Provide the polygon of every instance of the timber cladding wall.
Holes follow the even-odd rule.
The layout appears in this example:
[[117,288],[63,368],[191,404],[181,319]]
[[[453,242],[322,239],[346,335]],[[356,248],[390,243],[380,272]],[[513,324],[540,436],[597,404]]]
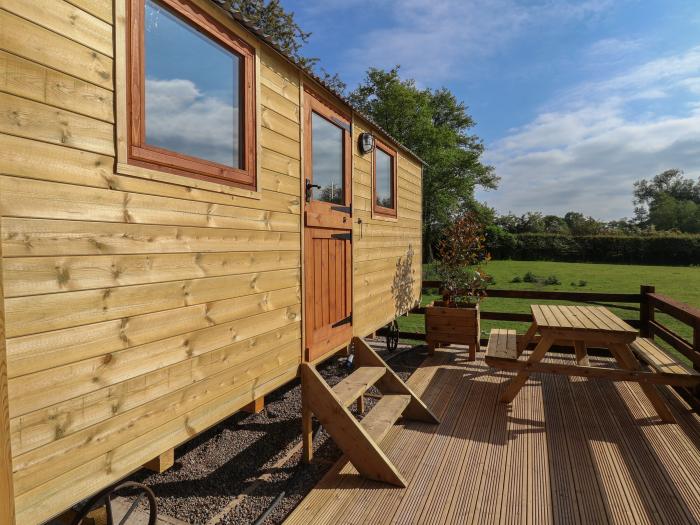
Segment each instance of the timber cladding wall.
[[294,378],[301,358],[299,77],[289,66],[263,48],[258,48],[259,152],[259,191],[248,197],[245,192],[219,191],[216,184],[171,177],[159,180],[116,173],[115,50],[114,6],[110,0],[0,0],[0,177],[10,430],[17,523],[32,524],[43,520],[131,472],[150,459],[232,414],[244,405]]
[[372,154],[363,155],[359,152],[358,141],[360,133],[372,129],[356,118],[353,127],[353,268],[354,289],[353,330],[355,335],[364,336],[386,325],[396,317],[410,310],[420,298],[422,278],[421,264],[422,254],[422,200],[422,167],[418,162],[409,158],[399,150],[397,176],[398,209],[396,218],[385,217],[373,213],[372,200]]
[[[248,403],[295,378],[302,358],[301,97],[302,74],[204,0],[193,0],[256,47],[257,191],[246,190],[125,165],[126,79],[125,0],[0,0],[0,199],[6,354],[0,341],[0,520],[9,521],[2,498],[7,495],[6,452],[11,448],[16,524],[39,523],[132,472],[148,461],[234,413]],[[360,155],[356,145],[360,133],[370,127],[355,118],[353,136],[353,333],[364,337],[415,305],[421,290],[421,164],[398,152],[398,212],[395,218],[376,216],[372,210],[372,155]]]

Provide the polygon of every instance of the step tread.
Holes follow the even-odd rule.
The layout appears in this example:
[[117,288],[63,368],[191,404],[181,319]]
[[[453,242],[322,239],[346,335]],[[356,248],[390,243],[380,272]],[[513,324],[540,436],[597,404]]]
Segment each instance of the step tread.
[[501,359],[518,360],[516,331],[508,329],[498,329],[496,328],[491,330],[488,342],[486,357],[489,358],[497,358]]
[[386,370],[384,367],[358,367],[355,371],[333,387],[334,392],[346,407],[352,403],[372,386],[385,374]]
[[406,394],[389,394],[383,396],[361,421],[361,425],[374,441],[378,443],[382,440],[394,424],[401,416],[404,410],[411,401],[411,396]]

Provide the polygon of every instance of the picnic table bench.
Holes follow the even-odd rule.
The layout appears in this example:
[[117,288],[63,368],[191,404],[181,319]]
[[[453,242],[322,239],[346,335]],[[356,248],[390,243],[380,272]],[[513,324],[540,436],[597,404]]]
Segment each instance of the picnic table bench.
[[[531,305],[533,322],[522,339],[518,341],[514,330],[492,329],[488,343],[486,361],[489,365],[499,369],[518,370],[516,376],[511,379],[500,400],[504,402],[512,402],[532,372],[545,372],[572,376],[595,377],[618,381],[632,381],[638,383],[663,421],[674,422],[674,417],[657,389],[657,385],[694,386],[700,384],[700,374],[680,363],[649,339],[640,338],[635,329],[604,307],[587,306]],[[576,356],[576,364],[545,363],[542,359],[555,343],[573,345]],[[591,366],[587,352],[589,346],[608,348],[617,362],[618,368]],[[534,340],[538,333],[540,338],[535,348],[525,360],[521,355],[529,343]],[[647,364],[650,370],[643,370],[637,357]]]

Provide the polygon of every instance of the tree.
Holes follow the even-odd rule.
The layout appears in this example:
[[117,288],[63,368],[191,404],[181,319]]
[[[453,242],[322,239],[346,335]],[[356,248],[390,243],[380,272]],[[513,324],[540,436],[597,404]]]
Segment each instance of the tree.
[[[432,259],[432,249],[440,231],[456,217],[467,210],[475,211],[479,207],[474,198],[474,187],[495,188],[498,180],[492,167],[481,162],[484,146],[480,139],[469,131],[476,125],[464,105],[447,89],[419,89],[413,80],[400,79],[398,66],[388,71],[370,68],[363,82],[348,96],[352,103],[420,157],[426,161],[423,182],[424,235],[427,259]],[[480,215],[486,211],[480,208]]]
[[487,249],[486,231],[475,214],[466,212],[444,228],[441,232],[441,237],[437,243],[438,260],[436,264],[435,271],[442,283],[444,302],[452,303],[461,299],[467,302],[477,302],[484,297],[489,278],[480,266],[488,262],[491,257]]
[[520,216],[519,233],[543,233],[545,230],[545,224],[543,214],[540,212],[528,212]]
[[656,230],[676,230],[689,233],[700,233],[700,205],[690,200],[683,200],[677,199],[666,193],[661,193],[653,202],[649,207],[648,218],[649,222]]
[[294,13],[286,11],[281,5],[279,0],[232,0],[228,0],[228,7],[231,11],[239,13],[251,24],[273,41],[280,49],[300,63],[304,67],[311,68],[316,65],[319,59],[306,57],[301,54],[301,48],[307,43],[311,33],[303,31],[296,22]]
[[569,226],[565,219],[562,218],[555,215],[548,215],[543,218],[544,230],[547,233],[557,234],[561,234],[565,235],[570,233]]
[[607,233],[620,234],[638,234],[643,233],[636,221],[632,219],[622,218],[623,219],[609,221],[605,226],[605,230]]
[[344,95],[347,85],[340,77],[337,73],[332,74],[328,72],[324,67],[320,67],[320,77],[326,85],[328,87],[338,95]]
[[597,235],[604,229],[604,225],[591,217],[585,217],[582,213],[576,212],[567,212],[564,217],[564,220],[568,226],[569,230],[572,235]]
[[[563,219],[553,216],[545,216],[540,212],[527,212],[520,216],[511,213],[497,217],[494,221],[494,223],[510,233],[514,234],[527,233],[541,233],[550,232],[550,228],[554,228],[553,224],[558,221],[563,223]],[[554,231],[550,233],[558,233]]]
[[494,220],[494,224],[498,227],[511,234],[519,233],[520,218],[516,215],[512,213],[509,213],[505,215],[501,215],[497,216]]
[[[228,0],[228,9],[241,14],[246,20],[269,38],[285,53],[296,60],[301,66],[310,71],[318,66],[319,59],[314,57],[306,57],[300,52],[309,39],[312,33],[303,31],[297,23],[293,12],[285,10],[281,5],[279,0]],[[337,73],[331,74],[325,68],[319,67],[318,76],[334,91],[341,95],[347,87]]]
[[683,171],[676,169],[671,169],[658,174],[650,181],[645,179],[635,182],[634,186],[635,210],[637,222],[642,226],[654,228],[660,230],[677,230],[690,233],[700,233],[700,177],[697,182],[692,179],[683,177]]

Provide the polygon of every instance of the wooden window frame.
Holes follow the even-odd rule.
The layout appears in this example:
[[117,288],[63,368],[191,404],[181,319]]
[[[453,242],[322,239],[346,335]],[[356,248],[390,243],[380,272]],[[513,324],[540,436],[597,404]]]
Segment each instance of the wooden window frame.
[[147,144],[145,131],[145,35],[144,30],[145,0],[128,0],[127,46],[127,79],[129,87],[127,97],[128,131],[128,163],[143,167],[227,185],[256,190],[257,162],[255,48],[249,44],[190,0],[155,0],[168,9],[186,24],[240,57],[241,61],[239,97],[240,131],[243,135],[240,141],[242,168],[236,168]]
[[[372,207],[374,215],[393,218],[397,218],[398,202],[398,189],[397,184],[398,176],[398,156],[397,151],[375,137],[375,146],[372,153]],[[377,165],[376,158],[376,153],[378,149],[391,157],[392,161],[392,182],[393,208],[384,207],[377,204],[376,193],[377,183],[376,179],[377,175],[376,170]]]
[[[306,161],[304,167],[304,180],[308,179],[313,181],[313,139],[312,116],[315,113],[327,120],[332,124],[337,126],[343,131],[343,206],[350,206],[352,201],[352,117],[312,90],[305,88],[305,122],[304,153]],[[312,203],[306,203],[307,208],[316,203],[327,206],[338,206],[331,203],[326,203],[312,199]]]

